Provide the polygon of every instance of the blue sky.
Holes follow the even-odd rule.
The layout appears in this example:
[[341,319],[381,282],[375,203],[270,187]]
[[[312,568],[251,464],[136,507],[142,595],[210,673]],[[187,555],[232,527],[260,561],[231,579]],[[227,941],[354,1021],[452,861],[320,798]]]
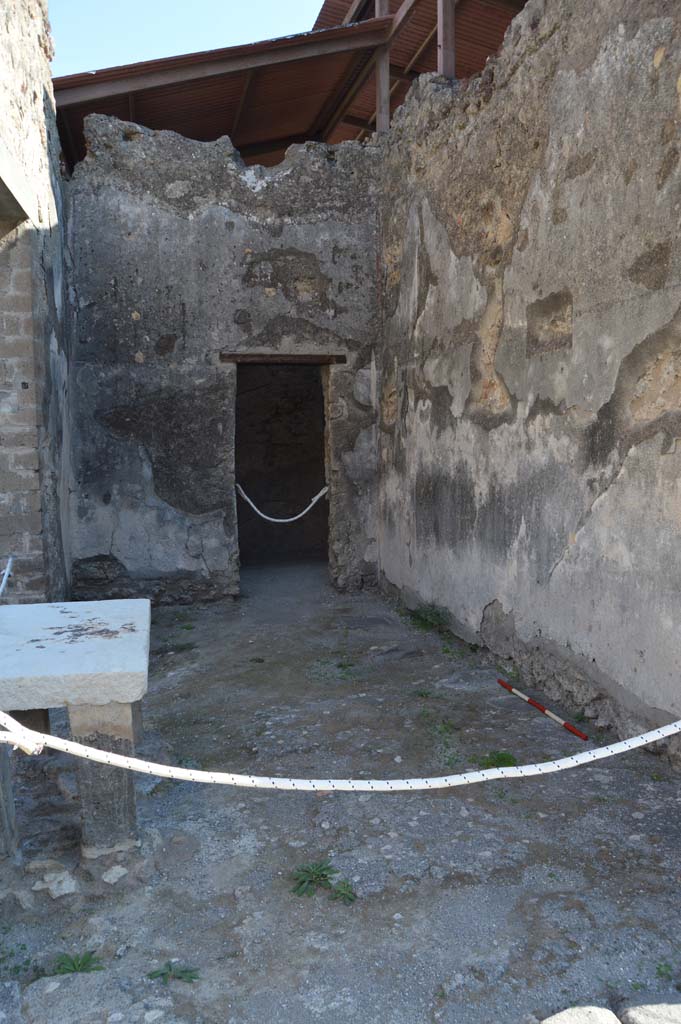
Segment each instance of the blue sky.
[[55,53],[52,69],[56,76],[179,54],[241,44],[310,30],[323,0],[190,0],[81,0],[50,0],[49,6]]

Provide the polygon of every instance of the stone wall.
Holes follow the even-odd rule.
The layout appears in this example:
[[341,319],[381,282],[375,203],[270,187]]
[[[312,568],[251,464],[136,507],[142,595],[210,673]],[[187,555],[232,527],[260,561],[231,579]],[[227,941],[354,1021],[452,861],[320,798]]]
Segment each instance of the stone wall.
[[187,600],[238,593],[239,574],[234,479],[234,354],[346,356],[347,363],[329,366],[326,394],[331,572],[337,585],[354,587],[375,581],[374,487],[375,481],[376,216],[371,184],[377,152],[369,147],[294,146],[284,163],[274,169],[246,168],[227,139],[202,143],[93,115],[87,120],[88,156],[77,167],[68,188],[68,238],[73,304],[71,328],[74,406],[73,593],[77,596],[148,595],[160,600]]
[[681,240],[678,229],[681,206],[681,8],[665,0],[531,0],[510,28],[501,54],[475,82],[456,88],[432,76],[416,84],[387,141],[382,217],[385,290],[380,449],[380,571],[387,587],[398,589],[409,604],[433,604],[445,610],[458,631],[522,662],[526,673],[550,693],[569,692],[594,716],[616,717],[621,727],[681,712],[681,601]]
[[59,151],[49,68],[51,49],[46,5],[39,0],[0,0],[0,21],[3,37],[3,72],[0,76],[0,566],[10,554],[15,556],[15,574],[4,601],[32,601],[64,595],[67,564],[63,533],[68,472],[64,436],[66,425],[66,351],[62,326],[63,286],[58,155]]

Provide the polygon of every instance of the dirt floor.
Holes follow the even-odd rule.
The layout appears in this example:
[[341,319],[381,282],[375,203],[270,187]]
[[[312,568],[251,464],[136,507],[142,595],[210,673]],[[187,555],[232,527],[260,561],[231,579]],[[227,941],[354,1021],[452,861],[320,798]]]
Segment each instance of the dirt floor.
[[[439,792],[386,795],[266,793],[139,778],[138,805],[142,842],[137,853],[80,863],[77,796],[72,762],[64,755],[19,756],[17,787],[24,867],[0,867],[0,981],[18,981],[22,991],[6,985],[4,999],[21,999],[21,1019],[32,1024],[320,1024],[529,1024],[579,1002],[621,1008],[636,1003],[681,1003],[680,862],[681,817],[679,777],[660,757],[639,751],[560,775]],[[425,776],[473,768],[495,752],[508,751],[521,763],[556,758],[585,745],[496,685],[497,666],[490,656],[398,613],[375,595],[339,595],[329,587],[323,565],[248,569],[241,601],[155,611],[150,686],[144,705],[144,757],[190,766],[283,775],[378,777]],[[293,869],[327,857],[358,894],[347,906],[322,891],[308,898],[291,893]],[[57,954],[94,951],[104,970],[50,977]],[[194,984],[146,977],[169,960],[200,972]],[[594,746],[614,739],[587,722]]]

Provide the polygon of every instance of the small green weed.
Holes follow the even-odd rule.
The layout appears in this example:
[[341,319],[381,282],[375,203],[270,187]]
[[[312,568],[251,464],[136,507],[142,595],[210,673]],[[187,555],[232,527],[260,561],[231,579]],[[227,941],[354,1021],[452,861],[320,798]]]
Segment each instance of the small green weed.
[[449,718],[442,718],[438,721],[431,720],[429,723],[435,742],[437,752],[440,762],[444,764],[447,768],[452,768],[459,759],[453,747],[452,738],[457,728]]
[[492,751],[483,758],[479,758],[477,763],[481,768],[486,769],[505,767],[512,767],[517,765],[517,760],[509,751]]
[[442,644],[442,653],[448,656],[456,658],[461,658],[463,653],[458,647],[454,647],[451,643],[445,641]]
[[414,610],[410,611],[409,615],[412,622],[417,628],[426,631],[432,631],[440,633],[450,633],[447,615],[442,610],[433,605],[426,605]]
[[330,900],[335,901],[339,901],[345,905],[350,905],[356,901],[357,895],[351,884],[346,878],[337,882],[333,887],[330,894]]
[[298,896],[311,896],[320,888],[329,890],[333,888],[332,878],[339,871],[331,865],[330,861],[325,860],[318,862],[312,862],[295,869],[291,876],[295,883],[290,892]]
[[657,964],[656,969],[656,976],[660,979],[666,981],[672,981],[673,977],[673,970],[671,964],[665,961]]
[[87,951],[83,953],[71,955],[64,953],[59,955],[56,960],[52,973],[54,975],[64,975],[78,973],[89,973],[104,970],[104,966],[96,955],[94,951]]
[[645,983],[640,981],[636,981],[631,983],[631,988],[635,991],[639,991],[643,990],[647,987]]
[[574,719],[577,722],[582,723],[586,721],[587,717],[585,711],[582,709],[575,714]]
[[200,762],[192,756],[186,757],[180,757],[178,760],[178,765],[181,767],[193,770],[201,770],[202,767]]
[[167,961],[162,967],[148,973],[147,977],[152,980],[160,979],[164,985],[168,985],[170,981],[180,981],[191,984],[198,980],[200,976],[198,969],[180,965],[171,961]]
[[456,731],[456,727],[450,719],[443,719],[434,726],[437,735],[441,737],[447,737],[452,735]]
[[651,780],[657,782],[664,781],[664,775],[661,773],[657,772],[653,772],[652,774],[651,772]]
[[[18,979],[25,980],[30,977],[37,978],[44,974],[44,969],[27,955],[27,947],[25,943],[19,943],[15,946],[6,945],[3,938],[0,942],[0,981]],[[0,928],[0,935],[7,935],[10,927],[4,926]]]
[[415,696],[422,699],[426,699],[431,697],[432,695],[431,691],[425,689],[415,690]]
[[184,630],[190,631],[194,629],[195,628],[193,624],[189,623],[185,623],[180,626]]
[[336,664],[341,679],[345,680],[349,680],[353,679],[353,671],[356,663],[348,657],[342,657]]

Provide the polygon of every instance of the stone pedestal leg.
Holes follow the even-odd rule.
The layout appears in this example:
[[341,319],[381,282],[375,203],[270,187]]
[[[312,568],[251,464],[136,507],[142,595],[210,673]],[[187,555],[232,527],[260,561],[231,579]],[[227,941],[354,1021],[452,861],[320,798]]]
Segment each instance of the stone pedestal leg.
[[18,839],[16,826],[14,802],[12,791],[10,756],[10,750],[8,746],[1,744],[0,749],[0,858],[14,856],[18,849]]
[[[132,772],[78,758],[78,770],[82,823],[82,845],[84,854],[93,856],[116,849],[124,849],[134,845],[136,838],[136,810],[133,777]],[[132,704],[111,703],[106,705],[73,705],[68,708],[72,736],[75,741],[104,750],[127,755],[134,754],[135,718]]]

